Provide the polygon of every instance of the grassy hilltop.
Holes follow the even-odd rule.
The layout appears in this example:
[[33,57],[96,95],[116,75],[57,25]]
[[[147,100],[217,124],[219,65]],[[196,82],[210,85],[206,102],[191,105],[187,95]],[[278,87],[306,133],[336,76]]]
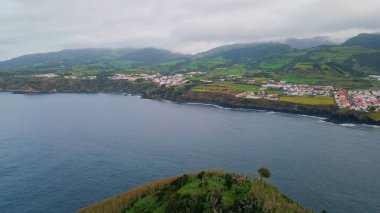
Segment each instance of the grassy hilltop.
[[262,178],[250,179],[246,177],[221,171],[209,171],[196,174],[186,174],[161,180],[144,185],[129,191],[123,194],[95,204],[77,211],[77,213],[116,212],[251,212],[262,213],[266,212],[297,213],[302,213],[313,212],[302,207],[283,194],[275,187]]

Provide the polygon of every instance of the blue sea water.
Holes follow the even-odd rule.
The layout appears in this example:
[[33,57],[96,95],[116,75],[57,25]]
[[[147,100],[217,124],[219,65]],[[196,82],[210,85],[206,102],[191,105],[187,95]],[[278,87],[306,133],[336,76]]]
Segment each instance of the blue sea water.
[[199,105],[178,104],[165,101],[147,100],[132,96],[101,94],[18,95],[7,93],[0,93],[0,212],[12,213],[17,212],[72,212],[82,207],[128,190],[141,184],[158,179],[182,173],[211,169],[222,169],[254,176],[258,167],[265,166],[272,170],[273,177],[269,180],[283,192],[299,202],[304,206],[319,211],[326,209],[329,213],[361,212],[365,213],[380,212],[380,128],[367,126],[338,125],[324,122],[317,118],[259,111],[229,110]]

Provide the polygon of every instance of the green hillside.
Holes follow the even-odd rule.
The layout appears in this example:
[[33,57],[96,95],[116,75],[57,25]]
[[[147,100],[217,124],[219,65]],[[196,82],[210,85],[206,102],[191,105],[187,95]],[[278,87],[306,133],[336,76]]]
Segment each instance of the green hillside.
[[263,59],[258,66],[258,69],[278,71],[279,72],[304,74],[319,75],[349,75],[356,76],[365,75],[372,72],[373,74],[380,73],[380,66],[376,63],[376,59],[379,57],[380,51],[376,50],[372,50],[357,46],[322,46],[301,50],[294,50],[290,51]]
[[266,46],[266,48],[258,47],[241,48],[221,53],[217,56],[173,61],[167,63],[151,66],[150,69],[165,73],[171,73],[191,71],[202,71],[211,72],[219,68],[226,68],[239,67],[239,69],[248,73],[256,73],[259,71],[267,71],[282,75],[287,75],[309,77],[315,76],[324,77],[344,76],[363,77],[372,74],[380,74],[380,50],[367,49],[359,46],[323,46],[299,50],[286,48],[286,46],[276,46],[272,44],[271,46]]
[[[302,213],[313,212],[302,207],[288,197],[279,192],[277,188],[272,185],[262,178],[249,179],[245,176],[218,171],[209,171],[196,174],[187,174],[158,181],[136,188],[123,194],[79,210],[78,213],[115,212],[201,212],[252,212],[259,213],[263,212],[294,213]],[[264,169],[263,176],[267,175]]]
[[295,76],[309,78],[325,78],[332,79],[336,77],[365,77],[371,74],[380,75],[380,34],[361,34],[349,39],[343,45],[329,45],[300,49],[292,49],[288,44],[274,43],[246,44],[238,44],[221,46],[193,56],[177,54],[169,51],[151,48],[139,49],[128,48],[124,49],[94,49],[66,50],[50,53],[26,55],[6,61],[0,62],[0,70],[5,71],[28,73],[39,72],[63,72],[80,73],[115,72],[141,73],[146,72],[159,72],[163,74],[170,74],[193,71],[213,72],[217,69],[238,69],[245,74],[260,77],[273,77],[273,74],[278,75]]
[[[248,45],[229,45],[223,48],[223,46],[198,55],[192,59],[183,60],[179,63],[165,64],[165,66],[159,65],[152,66],[151,69],[166,73],[172,73],[188,71],[204,71],[211,72],[219,68],[225,68],[238,67],[247,73],[255,73],[265,71],[273,72],[280,75],[288,75],[306,77],[310,78],[314,76],[319,77],[360,77],[364,77],[370,74],[380,74],[380,50],[371,49],[358,45],[326,45],[303,49],[292,49],[287,45],[275,43],[266,43],[268,44]],[[380,42],[374,41],[374,46]]]
[[42,71],[73,71],[77,70],[86,71],[114,71],[123,70],[128,68],[137,67],[160,63],[166,61],[176,58],[186,56],[181,54],[173,53],[167,50],[151,48],[138,49],[132,48],[125,48],[123,49],[86,49],[64,50],[56,52],[47,53],[31,54],[0,62],[0,70],[19,70]]
[[375,49],[380,50],[380,34],[371,34],[363,33],[361,34],[360,34],[347,40],[343,45],[348,46],[359,46],[370,49]]

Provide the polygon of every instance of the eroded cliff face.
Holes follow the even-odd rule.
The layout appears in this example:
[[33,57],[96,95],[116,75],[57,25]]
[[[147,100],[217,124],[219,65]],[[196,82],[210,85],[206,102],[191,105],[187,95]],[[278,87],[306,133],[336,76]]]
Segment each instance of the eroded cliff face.
[[230,95],[210,93],[190,92],[186,92],[179,97],[179,101],[188,102],[196,102],[212,104],[216,104],[222,106],[238,108],[258,109],[279,111],[301,113],[305,111],[311,111],[314,113],[319,113],[324,114],[330,112],[334,112],[338,110],[338,107],[334,105],[325,105],[317,106],[297,104],[279,101],[274,101],[262,99],[250,99],[238,98],[234,96]]
[[286,102],[266,100],[262,99],[247,99],[237,98],[231,95],[219,94],[212,93],[192,92],[189,91],[182,94],[176,101],[185,102],[193,102],[218,105],[224,107],[237,108],[252,109],[265,110],[288,113],[297,114],[301,114],[322,117],[326,118],[326,122],[327,121],[334,123],[352,123],[376,125],[380,125],[380,122],[373,120],[369,118],[367,113],[364,113],[352,111],[345,111],[343,112],[339,110],[338,106],[334,105],[311,105],[295,104]]

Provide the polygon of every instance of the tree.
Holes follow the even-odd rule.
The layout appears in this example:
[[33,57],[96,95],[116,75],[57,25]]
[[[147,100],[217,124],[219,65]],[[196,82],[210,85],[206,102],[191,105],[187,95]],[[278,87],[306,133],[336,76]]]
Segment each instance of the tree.
[[225,184],[229,190],[230,189],[231,189],[233,182],[233,178],[231,174],[227,173],[225,176],[225,180],[226,180]]
[[262,167],[258,169],[258,174],[259,172],[260,177],[269,178],[271,177],[271,172],[269,171],[270,170],[264,167]]
[[197,178],[199,178],[201,181],[201,185],[204,186],[204,178],[206,174],[206,172],[204,171],[200,171],[202,172],[198,173]]

